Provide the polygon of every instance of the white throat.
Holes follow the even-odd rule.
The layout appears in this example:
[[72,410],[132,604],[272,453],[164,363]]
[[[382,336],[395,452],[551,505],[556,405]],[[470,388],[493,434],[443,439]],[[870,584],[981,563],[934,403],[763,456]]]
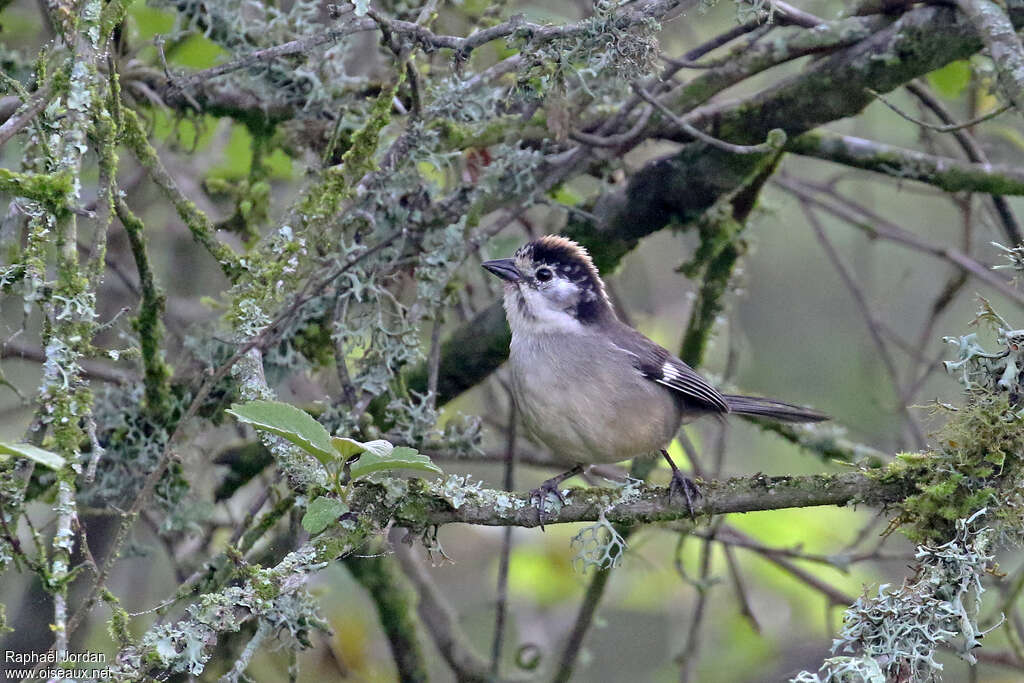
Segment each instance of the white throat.
[[503,303],[508,321],[514,337],[522,335],[545,334],[584,334],[588,329],[570,312],[576,303],[568,305],[553,300],[532,287],[509,283],[505,287]]

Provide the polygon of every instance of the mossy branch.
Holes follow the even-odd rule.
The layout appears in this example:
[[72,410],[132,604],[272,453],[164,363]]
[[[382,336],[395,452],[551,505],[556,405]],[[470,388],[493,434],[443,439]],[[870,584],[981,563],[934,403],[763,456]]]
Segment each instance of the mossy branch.
[[56,214],[66,214],[70,208],[68,204],[72,200],[73,184],[73,179],[71,174],[65,171],[48,174],[14,171],[4,168],[0,168],[0,192],[35,200],[40,202]]
[[165,305],[165,297],[156,283],[149,261],[145,240],[143,236],[144,224],[128,207],[122,198],[116,198],[115,210],[126,231],[139,276],[142,295],[139,313],[135,321],[135,328],[139,335],[144,374],[146,406],[152,415],[165,415],[170,399],[170,368],[163,359],[161,345],[163,334],[162,318]]
[[1000,84],[1003,91],[1019,112],[1024,112],[1024,48],[1013,23],[1000,3],[989,0],[956,0],[955,4],[968,18],[985,44],[997,68]]
[[153,147],[149,142],[137,113],[126,106],[123,110],[124,140],[156,185],[171,203],[197,242],[205,248],[217,261],[224,275],[233,283],[243,271],[239,258],[229,247],[217,238],[215,229],[209,218],[189,199],[179,189],[176,182],[163,165]]
[[997,164],[972,163],[952,158],[938,156],[861,138],[818,131],[803,134],[786,144],[787,151],[879,173],[902,179],[914,180],[929,184],[948,192],[981,192],[996,195],[1024,195],[1024,168]]
[[[867,472],[789,476],[758,475],[702,482],[703,497],[694,505],[697,517],[721,514],[819,506],[859,504],[881,506],[897,503],[913,493],[916,471],[906,469],[877,475]],[[414,479],[407,493],[392,506],[385,506],[386,493],[381,485],[357,484],[350,506],[353,510],[377,516],[392,513],[396,523],[414,528],[457,523],[491,526],[516,526],[530,528],[540,526],[537,511],[529,502],[529,494],[483,489],[467,493],[466,499],[458,507]],[[685,501],[670,496],[667,487],[643,486],[632,496],[624,496],[621,489],[599,487],[569,490],[566,505],[559,510],[548,512],[545,525],[596,521],[603,515],[609,522],[627,524],[663,522],[690,519]]]

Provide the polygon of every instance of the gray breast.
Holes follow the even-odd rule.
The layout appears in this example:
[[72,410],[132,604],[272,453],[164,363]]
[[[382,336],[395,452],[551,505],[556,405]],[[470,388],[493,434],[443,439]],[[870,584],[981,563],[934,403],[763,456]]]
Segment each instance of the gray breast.
[[653,452],[665,446],[674,436],[680,425],[680,414],[670,391],[646,378],[633,366],[631,354],[610,344],[600,336],[587,334],[513,336],[509,358],[514,396],[524,424],[533,436],[551,449],[554,456],[566,463],[612,463]]

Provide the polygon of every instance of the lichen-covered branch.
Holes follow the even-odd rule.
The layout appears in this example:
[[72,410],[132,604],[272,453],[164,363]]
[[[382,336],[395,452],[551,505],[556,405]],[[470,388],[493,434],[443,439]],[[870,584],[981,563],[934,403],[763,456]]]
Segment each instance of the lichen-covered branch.
[[[697,516],[827,505],[863,504],[875,506],[900,502],[914,491],[914,472],[877,478],[870,473],[854,472],[830,475],[780,476],[760,475],[702,482],[703,497],[694,505]],[[464,500],[453,501],[413,479],[407,491],[392,508],[396,523],[415,528],[456,523],[490,526],[516,526],[532,528],[540,525],[536,507],[529,503],[527,494],[482,489],[467,491]],[[666,488],[644,486],[627,495],[620,489],[601,488],[569,489],[565,506],[548,513],[545,525],[596,521],[602,516],[611,523],[629,524],[663,522],[690,518],[685,503],[671,496]],[[384,514],[378,498],[385,492],[373,484],[358,485],[351,509],[375,515]]]
[[785,145],[787,151],[891,176],[895,178],[915,180],[929,184],[948,192],[982,192],[997,195],[1024,195],[1024,168],[1000,164],[971,163],[947,157],[942,157],[862,138],[819,131],[803,134]]
[[999,82],[1003,91],[1019,112],[1024,112],[1024,47],[1014,25],[1001,4],[990,0],[955,0],[955,4],[969,19],[988,49],[997,69]]

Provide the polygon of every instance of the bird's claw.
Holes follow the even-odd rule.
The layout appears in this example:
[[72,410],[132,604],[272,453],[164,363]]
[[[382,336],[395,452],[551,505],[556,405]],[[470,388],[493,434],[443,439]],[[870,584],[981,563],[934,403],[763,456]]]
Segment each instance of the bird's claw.
[[562,480],[556,477],[545,481],[538,487],[530,491],[530,504],[537,509],[539,525],[542,531],[544,530],[544,525],[547,519],[546,503],[549,495],[554,495],[562,506],[566,505],[566,500],[560,489],[560,485]]
[[692,521],[696,522],[694,500],[703,496],[701,491],[694,481],[682,473],[682,471],[675,469],[673,471],[669,491],[670,500],[681,493],[685,498],[688,511]]

